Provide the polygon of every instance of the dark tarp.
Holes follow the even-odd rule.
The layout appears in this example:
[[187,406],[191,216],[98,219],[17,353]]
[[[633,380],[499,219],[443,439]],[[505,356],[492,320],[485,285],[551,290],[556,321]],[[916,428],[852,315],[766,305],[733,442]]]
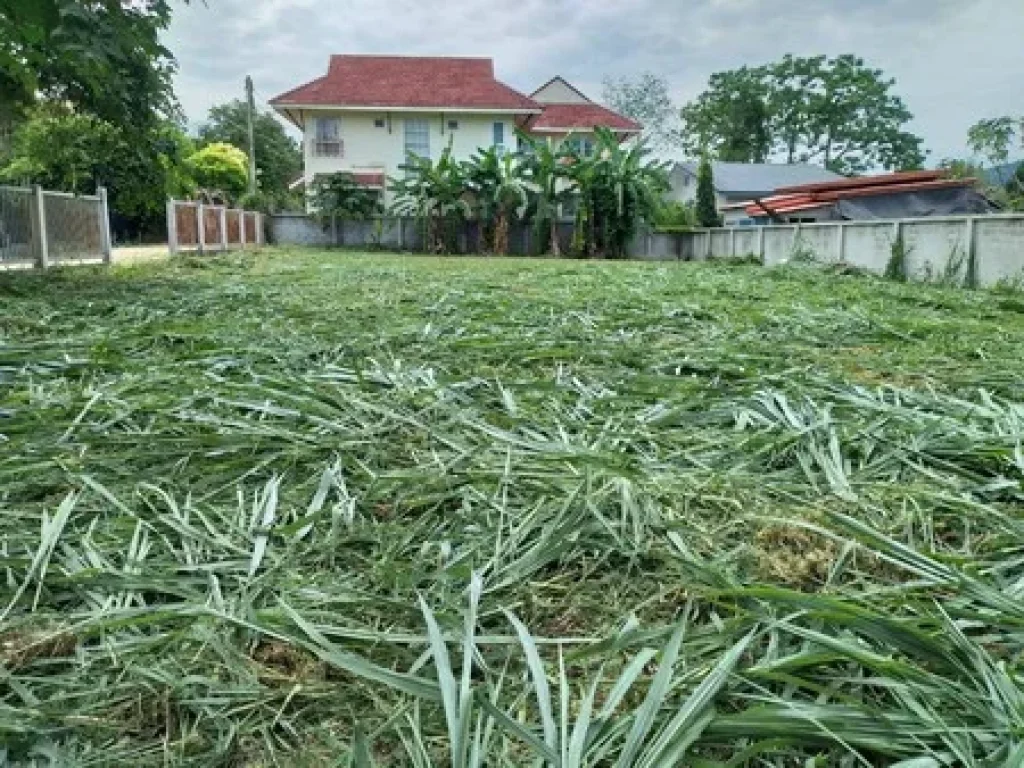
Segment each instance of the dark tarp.
[[835,208],[841,218],[847,220],[895,219],[940,216],[983,214],[995,212],[998,208],[980,193],[971,188],[958,187],[897,193],[838,200]]

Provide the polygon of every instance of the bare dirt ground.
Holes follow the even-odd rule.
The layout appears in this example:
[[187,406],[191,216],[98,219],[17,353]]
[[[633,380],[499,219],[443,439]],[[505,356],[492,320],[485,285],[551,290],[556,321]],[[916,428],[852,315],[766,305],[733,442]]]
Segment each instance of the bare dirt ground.
[[158,245],[120,247],[113,249],[113,261],[117,264],[126,264],[152,261],[166,258],[170,255],[166,244]]

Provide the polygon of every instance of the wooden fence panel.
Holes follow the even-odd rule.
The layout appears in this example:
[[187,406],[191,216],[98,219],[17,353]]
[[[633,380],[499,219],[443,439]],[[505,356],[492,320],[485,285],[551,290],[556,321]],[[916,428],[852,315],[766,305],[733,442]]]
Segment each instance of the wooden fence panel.
[[170,200],[168,204],[168,228],[169,250],[173,254],[179,251],[221,251],[235,247],[249,248],[262,246],[264,242],[262,227],[263,218],[261,213],[226,208],[220,205],[209,205],[186,201]]
[[205,206],[203,208],[204,232],[204,241],[206,249],[214,249],[218,250],[223,248],[222,234],[221,229],[221,207]]

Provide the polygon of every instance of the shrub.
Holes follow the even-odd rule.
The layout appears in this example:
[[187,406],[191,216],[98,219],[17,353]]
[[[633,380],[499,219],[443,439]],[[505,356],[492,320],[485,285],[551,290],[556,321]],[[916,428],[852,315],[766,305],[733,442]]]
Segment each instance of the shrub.
[[677,201],[664,201],[656,210],[654,216],[654,223],[657,228],[664,229],[683,230],[697,226],[697,219],[695,207],[691,204]]
[[187,158],[186,164],[199,187],[211,193],[215,191],[231,199],[236,199],[244,193],[248,184],[248,159],[245,153],[232,145],[224,143],[215,143],[207,146]]

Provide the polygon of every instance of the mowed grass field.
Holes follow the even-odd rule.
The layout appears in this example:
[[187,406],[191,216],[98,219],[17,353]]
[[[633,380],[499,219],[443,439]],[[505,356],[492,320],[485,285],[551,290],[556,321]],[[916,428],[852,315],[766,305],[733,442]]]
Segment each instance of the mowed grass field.
[[1024,765],[1024,447],[1024,297],[900,283],[809,268],[425,257],[272,250],[119,268],[0,276],[0,755],[15,764],[93,765],[816,766]]

